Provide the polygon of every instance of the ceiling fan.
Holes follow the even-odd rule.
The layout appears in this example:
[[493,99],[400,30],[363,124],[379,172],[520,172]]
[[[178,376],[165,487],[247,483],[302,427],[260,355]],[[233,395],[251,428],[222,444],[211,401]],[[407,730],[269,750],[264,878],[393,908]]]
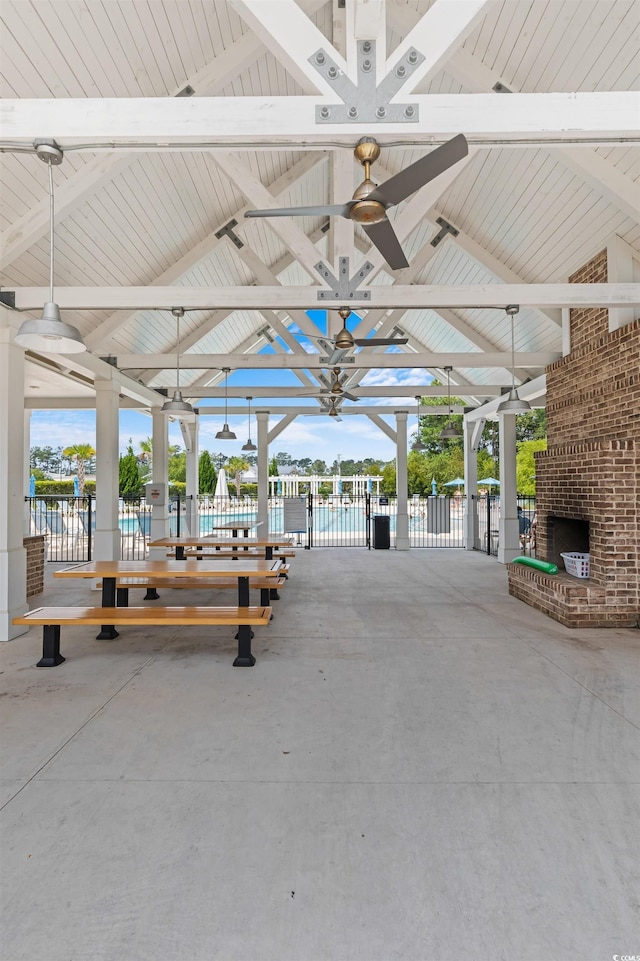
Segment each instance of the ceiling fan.
[[365,168],[365,179],[356,190],[352,199],[343,204],[318,205],[245,211],[245,217],[323,216],[330,215],[341,216],[359,223],[393,270],[409,266],[398,239],[387,216],[387,209],[398,204],[463,158],[468,155],[468,143],[461,133],[378,186],[370,178],[370,166],[380,156],[380,147],[373,138],[363,137],[354,148],[354,156]]
[[343,322],[343,326],[334,339],[327,336],[304,335],[306,338],[318,340],[332,346],[336,350],[348,350],[355,346],[368,347],[396,345],[402,345],[408,343],[408,338],[393,338],[395,337],[381,338],[372,337],[366,338],[354,338],[350,331],[346,328],[346,321],[352,312],[350,308],[346,307],[341,307],[338,312]]
[[328,394],[332,400],[332,406],[337,399],[346,399],[356,402],[361,398],[344,389],[340,379],[342,372],[340,367],[335,367],[332,372],[333,378],[330,387],[326,388],[320,387],[313,390],[305,391],[300,392],[297,396],[305,396],[326,397]]

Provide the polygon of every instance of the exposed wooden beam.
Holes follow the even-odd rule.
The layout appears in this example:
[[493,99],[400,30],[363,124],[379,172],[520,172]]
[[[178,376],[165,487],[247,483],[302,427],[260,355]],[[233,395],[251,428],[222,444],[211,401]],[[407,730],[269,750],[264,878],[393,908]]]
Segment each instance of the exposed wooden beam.
[[[137,148],[148,150],[184,149],[188,146],[212,152],[245,146],[281,149],[283,144],[299,149],[314,149],[325,144],[353,146],[354,135],[352,124],[316,125],[315,107],[323,97],[225,97],[179,98],[25,99],[0,101],[0,127],[6,140],[30,146],[36,138],[54,138],[63,149],[68,145],[96,152],[96,142],[104,142],[108,150]],[[504,94],[445,94],[413,95],[412,100],[420,110],[420,125],[412,125],[411,138],[416,145],[430,146],[463,131],[470,141],[487,147],[498,143],[523,142],[527,145],[550,143],[589,143],[616,140],[637,142],[640,93],[635,91]],[[407,137],[407,127],[403,123],[376,125],[376,139],[382,144]]]
[[[384,353],[379,354],[357,353],[356,366],[363,368],[443,367],[448,364],[460,368],[511,367],[511,353],[507,351],[492,352]],[[181,364],[185,370],[230,368],[235,369],[304,369],[327,368],[327,362],[322,360],[322,354],[309,353],[305,355],[285,354],[200,354],[181,355]],[[118,366],[128,370],[143,366],[160,370],[176,368],[176,354],[127,354],[117,355]],[[540,351],[536,352],[515,352],[516,367],[544,367],[558,360],[561,355],[559,351]]]
[[[374,286],[367,291],[371,299],[356,295],[348,302],[352,308],[426,308],[437,307],[503,308],[510,303],[526,307],[626,307],[640,304],[640,283],[595,284],[519,284]],[[275,287],[171,287],[157,285],[142,287],[55,287],[56,303],[64,310],[170,309],[176,305],[176,296],[184,308],[197,309],[228,308],[232,309],[291,308],[304,310],[329,304],[319,304],[316,298],[318,288],[309,286]],[[15,306],[18,311],[37,311],[48,300],[49,287],[24,287],[15,289]]]

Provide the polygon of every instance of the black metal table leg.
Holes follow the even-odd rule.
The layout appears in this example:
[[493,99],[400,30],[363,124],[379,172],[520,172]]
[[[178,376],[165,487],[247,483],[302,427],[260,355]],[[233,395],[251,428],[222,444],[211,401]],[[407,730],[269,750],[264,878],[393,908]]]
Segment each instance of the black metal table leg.
[[[262,606],[269,606],[270,602],[270,588],[260,588],[260,602]],[[273,612],[270,617],[270,620],[273,619]]]
[[149,586],[144,596],[143,600],[154,600],[159,599],[160,595],[159,595],[154,587]]
[[43,628],[43,652],[41,660],[37,662],[37,666],[42,667],[50,667],[57,666],[66,660],[60,653],[60,625],[45,625]]
[[185,547],[182,545],[176,545],[176,560],[185,560]]
[[129,599],[129,587],[117,587],[116,592],[116,607],[128,607]]
[[[116,577],[103,577],[102,582],[102,607],[116,607]],[[96,637],[96,639],[114,639],[120,635],[113,625],[102,625],[100,633]]]
[[[233,663],[233,666],[253,666],[255,663],[255,658],[251,652],[251,640],[253,633],[249,625],[240,625],[236,636],[238,640],[238,653],[236,658]],[[238,580],[238,607],[248,607],[250,598],[248,577],[240,577]]]

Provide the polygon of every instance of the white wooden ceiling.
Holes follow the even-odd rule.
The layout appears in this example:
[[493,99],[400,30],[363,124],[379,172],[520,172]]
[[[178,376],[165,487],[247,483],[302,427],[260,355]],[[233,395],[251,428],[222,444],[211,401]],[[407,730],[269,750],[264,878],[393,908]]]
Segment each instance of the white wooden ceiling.
[[[346,0],[237,0],[3,0],[1,44],[2,148],[2,287],[24,305],[49,283],[47,171],[32,149],[34,138],[52,138],[64,149],[64,162],[54,169],[56,208],[56,300],[84,336],[95,359],[75,357],[73,367],[91,380],[108,354],[141,388],[135,402],[148,407],[154,396],[146,387],[175,387],[175,322],[169,307],[186,303],[188,288],[210,289],[212,307],[186,312],[181,330],[182,379],[197,396],[219,397],[223,363],[272,343],[285,370],[301,347],[298,332],[314,330],[303,310],[291,308],[272,289],[309,287],[307,308],[316,308],[322,280],[312,267],[321,260],[336,273],[338,256],[349,256],[352,274],[367,258],[377,267],[362,288],[388,292],[384,309],[360,309],[359,337],[376,328],[386,337],[397,327],[407,336],[406,367],[441,376],[445,355],[462,354],[450,378],[472,406],[486,399],[472,390],[509,384],[510,326],[502,308],[478,309],[462,293],[452,308],[409,307],[408,288],[433,290],[511,284],[565,285],[569,275],[616,236],[640,260],[638,102],[621,99],[639,86],[640,3],[629,0]],[[244,211],[260,205],[265,188],[278,207],[346,201],[363,176],[351,153],[360,136],[374,136],[383,147],[372,177],[381,182],[451,136],[432,129],[435,117],[464,117],[471,156],[391,213],[411,265],[405,272],[387,269],[361,229],[339,219],[244,220]],[[306,60],[317,41],[355,75],[355,35],[377,39],[377,58],[393,60],[408,36],[431,66],[398,100],[420,104],[420,123],[317,125],[314,111],[328,91]],[[561,352],[561,311],[532,297],[516,318],[516,351],[547,356]],[[59,375],[31,364],[25,393],[33,398],[88,397],[83,381],[67,382]],[[113,309],[127,300],[104,296],[105,288],[155,288],[165,309]],[[64,310],[65,288],[88,288],[83,309]],[[216,306],[215,290],[237,287],[236,309]],[[432,248],[442,217],[460,232]],[[518,362],[518,381],[542,374],[543,364]],[[212,107],[211,126],[201,135],[196,100]],[[473,366],[468,354],[501,354],[502,364]],[[265,310],[256,309],[246,298],[255,287],[265,286]],[[296,372],[301,388],[318,383],[319,369]],[[189,353],[219,360],[209,369],[190,366]],[[241,248],[217,231],[234,220]],[[349,375],[353,386],[366,376],[356,356]],[[393,355],[375,351],[383,369]],[[195,96],[176,97],[190,84]],[[496,83],[511,93],[493,94]],[[510,302],[497,291],[495,304]]]

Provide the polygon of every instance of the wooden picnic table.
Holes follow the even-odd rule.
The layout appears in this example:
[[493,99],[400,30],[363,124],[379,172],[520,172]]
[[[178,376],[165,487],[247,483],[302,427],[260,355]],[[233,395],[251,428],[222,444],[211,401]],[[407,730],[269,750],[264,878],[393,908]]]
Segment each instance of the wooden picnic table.
[[207,535],[193,536],[172,536],[157,539],[149,543],[149,548],[162,547],[168,547],[175,548],[176,560],[185,560],[185,548],[212,548],[224,554],[223,549],[233,548],[248,553],[250,548],[264,548],[266,559],[270,560],[273,556],[273,549],[291,547],[292,543],[290,538],[278,537],[268,537],[264,538],[254,537],[236,537],[218,538]]
[[221,524],[216,524],[211,527],[211,531],[224,530],[231,531],[234,537],[238,536],[238,531],[242,529],[244,537],[249,537],[249,530],[252,530],[262,525],[265,521],[252,521],[248,523],[245,521],[231,521]]
[[[278,578],[281,565],[279,560],[248,557],[239,559],[229,559],[227,563],[216,560],[212,562],[192,559],[183,560],[107,561],[94,561],[53,572],[56,578],[102,578],[102,608],[116,608],[116,586],[118,578],[143,577],[150,581],[156,580],[160,581],[170,577],[211,578],[238,578],[238,607],[250,608],[249,578],[256,577]],[[240,624],[238,632],[238,664],[253,663],[251,652],[251,626]],[[102,625],[96,639],[111,639],[117,637],[118,633],[113,625]]]

